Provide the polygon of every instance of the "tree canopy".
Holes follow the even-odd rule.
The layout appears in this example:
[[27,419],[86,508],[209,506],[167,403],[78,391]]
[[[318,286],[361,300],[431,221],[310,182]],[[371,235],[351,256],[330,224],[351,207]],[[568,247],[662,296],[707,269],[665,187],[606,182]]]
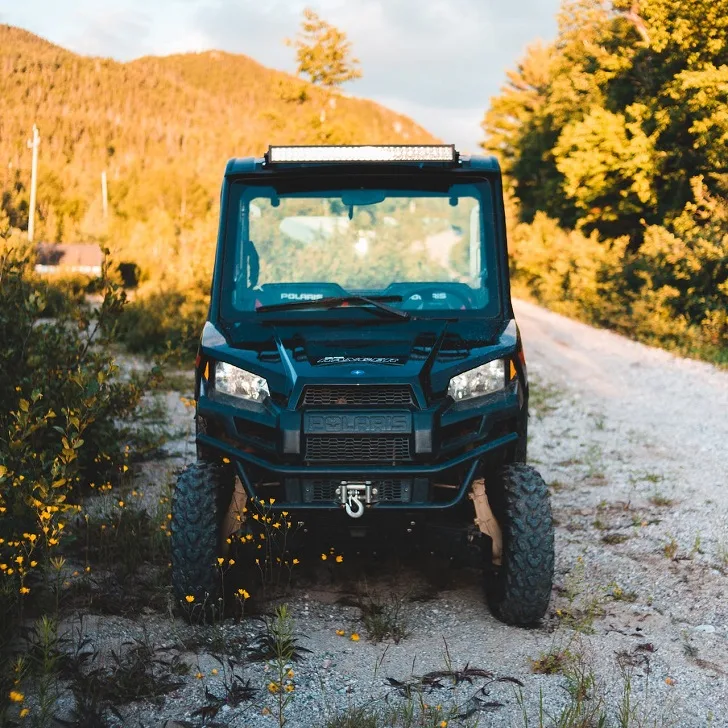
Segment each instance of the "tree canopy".
[[728,24],[728,0],[565,0],[560,11],[558,36],[552,44],[530,46],[485,115],[483,147],[500,157],[520,224],[513,228],[512,260],[515,286],[553,307],[626,332],[649,341],[728,362]]
[[529,220],[541,209],[565,224],[613,237],[625,234],[641,239],[643,226],[676,217],[694,196],[690,180],[700,175],[715,193],[727,193],[728,153],[728,0],[698,0],[688,3],[677,0],[565,0],[560,11],[558,36],[550,46],[531,46],[484,117],[485,148],[500,155],[521,206],[522,219]]
[[287,41],[296,48],[297,70],[298,74],[307,77],[311,83],[330,89],[337,87],[346,82],[360,78],[362,74],[359,65],[359,60],[352,56],[351,45],[345,33],[321,18],[312,8],[304,8],[300,31],[296,39]]

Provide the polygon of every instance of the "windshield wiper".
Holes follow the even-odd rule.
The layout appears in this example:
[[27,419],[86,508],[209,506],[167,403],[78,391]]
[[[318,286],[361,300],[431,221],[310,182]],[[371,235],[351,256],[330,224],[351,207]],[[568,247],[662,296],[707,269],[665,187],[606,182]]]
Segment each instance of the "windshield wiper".
[[373,306],[379,310],[383,311],[392,316],[406,320],[410,318],[410,313],[385,304],[391,302],[402,302],[402,297],[398,295],[382,295],[370,297],[358,295],[344,295],[328,297],[314,300],[299,301],[265,305],[257,307],[255,312],[280,311],[291,310],[301,308],[326,308],[331,309],[350,304],[360,304]]

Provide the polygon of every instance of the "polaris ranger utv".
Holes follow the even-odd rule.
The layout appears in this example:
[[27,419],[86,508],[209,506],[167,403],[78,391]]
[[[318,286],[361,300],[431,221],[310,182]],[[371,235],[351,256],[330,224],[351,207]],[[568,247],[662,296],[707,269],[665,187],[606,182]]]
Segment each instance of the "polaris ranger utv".
[[469,544],[481,553],[486,597],[494,616],[510,624],[529,625],[542,618],[549,604],[554,564],[554,537],[548,490],[540,475],[526,463],[529,389],[523,350],[511,303],[500,169],[493,158],[459,155],[452,145],[362,146],[271,147],[263,158],[231,159],[222,184],[220,223],[209,311],[196,360],[197,461],[179,476],[172,505],[172,577],[176,599],[199,602],[220,597],[219,560],[246,504],[263,501],[312,533],[323,529],[332,544],[338,529],[382,543],[398,532],[454,552]]

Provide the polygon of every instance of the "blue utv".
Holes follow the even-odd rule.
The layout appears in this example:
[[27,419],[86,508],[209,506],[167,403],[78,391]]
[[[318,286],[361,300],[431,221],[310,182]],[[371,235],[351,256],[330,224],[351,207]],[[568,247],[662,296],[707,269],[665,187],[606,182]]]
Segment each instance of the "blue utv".
[[523,349],[511,302],[501,173],[494,158],[460,155],[452,146],[272,146],[263,158],[230,159],[223,179],[219,231],[208,319],[203,330],[196,363],[196,462],[186,468],[176,483],[172,509],[172,580],[177,600],[208,604],[222,598],[219,559],[227,558],[229,543],[252,526],[250,505],[263,502],[308,534],[324,533],[331,544],[340,532],[384,547],[394,536],[423,540],[426,548],[458,553],[463,547],[480,555],[487,601],[497,619],[524,626],[543,618],[549,604],[554,566],[554,534],[548,489],[537,471],[526,464],[529,390]]

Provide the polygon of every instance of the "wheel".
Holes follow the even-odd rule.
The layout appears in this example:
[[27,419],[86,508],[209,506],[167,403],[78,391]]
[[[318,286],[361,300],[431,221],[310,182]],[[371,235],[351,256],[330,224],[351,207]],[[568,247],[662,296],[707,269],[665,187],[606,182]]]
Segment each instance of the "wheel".
[[230,467],[203,461],[198,461],[188,466],[179,476],[173,493],[172,504],[171,543],[172,581],[174,596],[178,603],[200,605],[203,612],[215,605],[222,594],[222,577],[216,561],[221,552],[221,536],[223,520],[232,496],[234,476]]
[[528,465],[517,463],[503,467],[488,483],[487,490],[489,503],[502,530],[503,540],[503,552],[500,566],[492,562],[490,544],[484,550],[486,599],[494,616],[507,624],[523,626],[535,624],[545,615],[550,600],[554,567],[554,530],[548,489],[540,474]]

